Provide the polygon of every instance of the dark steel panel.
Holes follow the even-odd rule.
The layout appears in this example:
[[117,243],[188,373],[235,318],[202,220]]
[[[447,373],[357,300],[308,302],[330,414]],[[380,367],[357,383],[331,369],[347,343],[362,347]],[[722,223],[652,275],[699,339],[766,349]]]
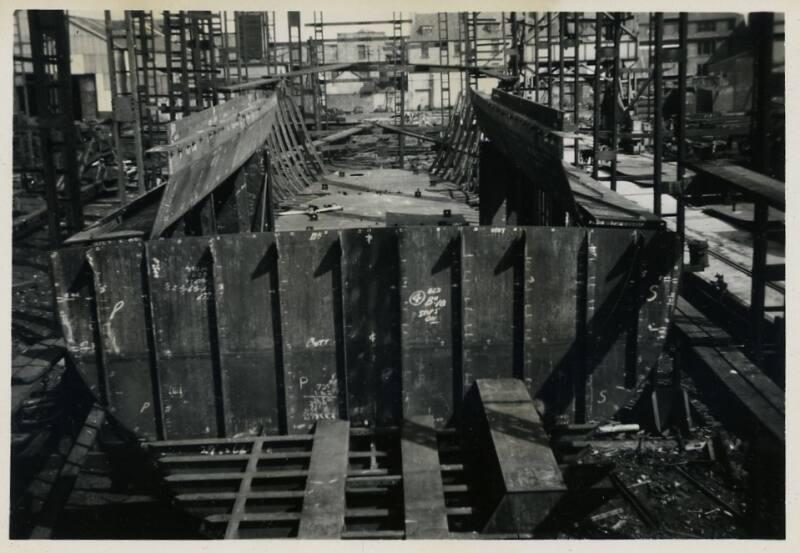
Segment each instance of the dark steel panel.
[[55,299],[66,347],[72,361],[93,395],[104,405],[107,401],[105,377],[100,361],[95,306],[95,293],[91,268],[85,256],[86,247],[70,247],[51,253],[51,267],[54,284]]
[[277,252],[274,235],[269,233],[214,237],[211,241],[211,250],[214,261],[214,276],[216,313],[226,434],[233,435],[244,433],[253,435],[277,433],[280,429],[279,419],[283,409],[276,356],[275,331],[279,322],[279,308],[277,294]]
[[634,349],[633,337],[630,337],[629,348],[633,350],[629,352],[628,364],[635,364],[635,379],[638,384],[652,368],[658,367],[661,358],[665,356],[664,347],[677,300],[682,263],[680,245],[674,233],[647,231],[641,231],[642,251],[640,267],[638,270],[636,286],[628,297],[633,304],[630,309],[637,311],[638,324]]
[[[170,175],[150,237],[157,237],[240,167],[264,142],[275,121],[277,99],[275,95],[264,98],[245,96],[191,116],[203,124],[199,127],[166,146],[157,147],[152,150],[168,153]],[[229,112],[238,107],[234,113]]]
[[87,257],[93,270],[95,290],[99,292],[96,296],[98,323],[103,362],[107,375],[109,413],[135,434],[150,439],[157,438],[157,419],[161,412],[159,397],[153,392],[157,389],[151,361],[152,344],[148,329],[146,308],[147,302],[144,286],[144,247],[142,241],[136,240],[98,246],[88,250]]
[[575,389],[579,378],[584,348],[583,317],[585,306],[585,264],[586,230],[578,228],[547,228],[527,227],[525,231],[525,362],[523,378],[531,395],[543,399],[549,411],[560,414],[574,409]]
[[462,231],[462,242],[463,344],[463,381],[465,390],[478,378],[521,377],[523,365],[524,315],[524,232],[522,228],[512,227],[470,227]]
[[309,431],[315,421],[345,418],[345,385],[341,301],[341,250],[337,232],[328,231],[303,231],[277,234],[280,301],[284,355],[284,372],[287,412],[287,427],[289,432]]
[[397,232],[391,228],[340,230],[342,252],[343,296],[348,403],[348,418],[355,426],[366,422],[367,426],[396,424],[401,415],[401,381],[399,289]]
[[454,397],[461,401],[461,360],[460,245],[461,231],[455,227],[408,227],[399,229],[400,291],[400,306],[402,325],[402,372],[403,416],[432,415],[437,425],[443,425],[449,421],[454,411]]
[[221,406],[217,383],[218,373],[215,357],[216,340],[212,267],[208,238],[181,238],[172,240],[156,240],[147,243],[147,263],[155,345],[155,353],[164,413],[164,435],[168,439],[218,436],[224,433],[219,414]]
[[588,420],[603,420],[611,417],[629,400],[635,381],[631,382],[630,374],[636,367],[628,365],[627,342],[629,333],[634,332],[637,326],[637,314],[630,310],[628,298],[640,277],[638,270],[642,255],[642,248],[637,239],[638,231],[621,232],[608,229],[591,229],[588,234],[587,285],[587,317],[586,416]]
[[[525,176],[527,180],[546,190],[574,220],[579,220],[580,214],[566,174],[562,166],[563,154],[562,138],[551,128],[520,112],[482,94],[472,91],[471,97],[480,129],[499,151],[503,153],[506,160]],[[515,103],[531,104],[531,109],[553,111],[525,100],[515,100]]]

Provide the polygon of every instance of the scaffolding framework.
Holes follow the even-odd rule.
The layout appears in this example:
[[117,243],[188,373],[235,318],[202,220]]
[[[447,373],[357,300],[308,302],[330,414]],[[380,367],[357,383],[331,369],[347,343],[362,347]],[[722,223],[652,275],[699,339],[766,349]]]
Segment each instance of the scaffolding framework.
[[70,63],[69,17],[64,10],[37,10],[28,12],[32,64],[37,111],[37,124],[40,135],[42,164],[45,185],[50,243],[54,247],[60,246],[65,236],[80,231],[83,225],[83,217],[80,182],[78,174],[76,145],[77,139],[74,123],[71,70]]

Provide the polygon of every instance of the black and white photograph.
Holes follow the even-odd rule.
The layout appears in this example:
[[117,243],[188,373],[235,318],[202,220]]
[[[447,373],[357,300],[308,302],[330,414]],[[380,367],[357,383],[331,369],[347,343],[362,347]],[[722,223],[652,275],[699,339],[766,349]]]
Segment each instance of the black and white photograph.
[[[564,2],[424,2],[191,4],[148,4],[17,6],[4,8],[8,141],[2,157],[13,230],[6,231],[11,383],[8,430],[8,536],[10,540],[552,540],[567,549],[574,540],[743,540],[761,548],[785,542],[792,530],[787,518],[786,412],[786,132],[785,25],[793,16],[770,3],[698,2],[694,12],[666,2],[641,2],[637,11],[547,11],[588,7]],[[635,3],[594,2],[594,9],[630,9]]]

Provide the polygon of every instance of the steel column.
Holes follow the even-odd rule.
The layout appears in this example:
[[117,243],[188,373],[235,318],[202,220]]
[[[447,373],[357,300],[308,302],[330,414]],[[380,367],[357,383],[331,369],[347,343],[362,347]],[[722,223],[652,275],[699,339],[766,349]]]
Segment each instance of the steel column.
[[602,44],[602,14],[596,11],[595,20],[595,69],[594,80],[593,103],[593,156],[592,177],[597,180],[598,176],[600,144],[600,107],[601,67],[600,51]]
[[687,85],[687,60],[688,24],[688,12],[681,12],[679,18],[679,50],[678,95],[679,107],[677,123],[677,173],[676,177],[677,185],[677,192],[676,196],[677,206],[676,225],[682,252],[685,239],[685,218],[683,192],[683,184],[686,166],[686,101]]
[[[754,70],[755,81],[754,85],[753,110],[755,114],[755,139],[752,146],[754,168],[762,173],[769,174],[771,167],[770,159],[771,149],[770,139],[771,81],[773,55],[774,13],[751,13],[749,22],[755,41]],[[753,254],[750,304],[752,345],[756,363],[763,364],[765,296],[767,253],[768,206],[763,200],[755,199],[754,206]]]
[[144,162],[139,95],[138,72],[134,38],[134,26],[130,11],[125,11],[126,39],[127,42],[130,85],[132,98],[135,150],[137,169],[137,187],[139,195],[145,191],[144,184],[144,175],[145,171]]
[[752,13],[749,17],[749,25],[755,42],[754,63],[753,71],[754,77],[753,112],[755,116],[754,137],[752,151],[752,164],[755,170],[766,174],[770,173],[770,109],[771,105],[770,90],[773,56],[774,14],[766,12]]
[[654,151],[653,210],[656,215],[661,215],[662,173],[663,139],[663,56],[662,52],[663,46],[663,11],[655,14],[654,27],[655,38],[654,61],[654,114]]
[[618,101],[618,89],[620,85],[620,46],[622,18],[620,12],[614,12],[613,17],[613,62],[611,92],[612,107],[611,116],[611,148],[613,155],[611,159],[611,166],[610,170],[611,174],[611,190],[616,192],[617,186],[617,163],[619,132],[619,123],[617,115]]
[[548,89],[547,102],[548,107],[553,107],[552,94],[552,27],[551,12],[546,12],[547,28],[547,85]]
[[[83,221],[79,179],[77,165],[76,141],[72,108],[73,104],[69,41],[68,18],[66,12],[58,10],[30,10],[28,14],[32,61],[34,76],[38,125],[41,138],[41,152],[45,180],[48,224],[51,245],[57,248],[61,243],[61,219],[62,207],[59,201],[57,185],[59,174],[63,174],[65,181],[65,192],[67,196],[66,222],[69,232],[78,232],[82,227]],[[60,167],[55,165],[57,156],[61,161]],[[57,131],[61,137],[53,136]]]
[[534,28],[534,61],[535,71],[533,79],[534,85],[534,101],[539,102],[539,21],[538,12],[533,12]]
[[[580,12],[574,12],[575,33],[574,48],[574,61],[573,100],[573,122],[577,131],[579,127],[579,108],[580,92],[581,88],[579,75],[580,71]],[[580,143],[577,137],[574,141],[574,163],[577,167],[580,162]]]
[[110,89],[112,100],[112,109],[111,126],[113,142],[116,154],[115,159],[117,163],[117,175],[118,193],[120,204],[125,204],[126,200],[126,179],[125,175],[120,136],[119,122],[116,117],[114,107],[118,97],[116,63],[111,14],[109,10],[105,10],[104,14],[105,20],[105,25]]

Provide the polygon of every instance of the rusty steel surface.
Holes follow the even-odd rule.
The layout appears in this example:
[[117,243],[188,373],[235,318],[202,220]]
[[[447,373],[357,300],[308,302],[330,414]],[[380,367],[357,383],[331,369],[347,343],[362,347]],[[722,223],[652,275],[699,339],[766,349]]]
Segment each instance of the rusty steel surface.
[[432,414],[440,427],[458,417],[457,406],[475,376],[523,378],[532,396],[541,398],[550,414],[604,421],[623,408],[661,356],[674,305],[680,267],[674,234],[667,231],[523,227],[411,227],[400,229],[283,232],[133,241],[63,249],[53,254],[57,304],[69,354],[92,393],[122,425],[144,439],[230,436],[270,431],[307,432],[317,420],[350,419],[366,425],[399,425],[403,417]]

